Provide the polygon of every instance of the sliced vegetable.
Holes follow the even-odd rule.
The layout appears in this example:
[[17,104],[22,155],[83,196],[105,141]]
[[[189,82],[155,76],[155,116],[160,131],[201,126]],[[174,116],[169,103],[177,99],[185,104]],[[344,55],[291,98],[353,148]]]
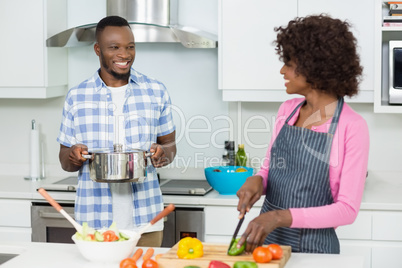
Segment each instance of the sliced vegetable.
[[242,243],[244,244],[239,248],[237,247],[238,241],[239,243],[240,238],[237,238],[232,244],[232,245],[229,250],[228,253],[228,255],[232,256],[236,256],[239,255],[244,252],[246,245],[246,243]]
[[192,266],[186,266],[183,268],[200,268],[202,267],[196,266],[190,265]]
[[142,267],[143,268],[158,268],[158,263],[155,261],[149,258],[150,259],[147,259],[143,262]]
[[235,261],[233,268],[258,268],[258,266],[255,262],[247,261],[237,261],[236,263]]
[[232,267],[227,264],[223,262],[215,260],[214,260],[210,262],[208,268],[230,268]]
[[155,260],[158,261],[161,256],[162,258],[163,254],[160,253],[155,255]]
[[115,231],[112,230],[108,230],[102,233],[102,234],[104,238],[104,241],[107,242],[111,242],[119,240],[119,238],[116,234]]
[[186,238],[181,239],[178,244],[177,256],[180,258],[185,259],[191,259],[198,258],[203,256],[203,246],[201,241],[196,238],[188,237],[184,237]]
[[255,248],[253,252],[253,259],[258,263],[267,263],[271,261],[272,259],[272,254],[268,248],[269,247],[258,246],[260,247]]

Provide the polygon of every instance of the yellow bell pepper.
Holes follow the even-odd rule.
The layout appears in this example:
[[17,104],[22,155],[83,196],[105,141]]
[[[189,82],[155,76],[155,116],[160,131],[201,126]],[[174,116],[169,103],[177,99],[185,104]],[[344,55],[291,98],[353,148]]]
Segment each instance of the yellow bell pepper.
[[186,238],[181,239],[178,244],[177,256],[182,259],[191,259],[198,258],[203,256],[203,245],[201,241],[196,238],[188,237],[184,237]]

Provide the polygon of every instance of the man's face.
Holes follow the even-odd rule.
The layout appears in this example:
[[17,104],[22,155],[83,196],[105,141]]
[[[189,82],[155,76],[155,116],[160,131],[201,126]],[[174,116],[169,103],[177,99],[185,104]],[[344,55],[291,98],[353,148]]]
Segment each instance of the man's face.
[[135,46],[133,33],[129,27],[125,26],[120,27],[116,26],[107,26],[103,31],[98,38],[98,42],[94,46],[95,53],[100,57],[101,69],[100,75],[107,85],[113,86],[113,81],[123,81],[127,83],[130,74],[130,70],[135,58]]

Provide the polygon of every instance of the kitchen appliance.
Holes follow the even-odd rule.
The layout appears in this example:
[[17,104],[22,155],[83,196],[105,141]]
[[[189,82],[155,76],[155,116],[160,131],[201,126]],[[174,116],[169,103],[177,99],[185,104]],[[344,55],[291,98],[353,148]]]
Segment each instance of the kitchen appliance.
[[[227,255],[227,244],[221,244],[203,243],[203,248],[204,256],[196,259],[179,259],[177,256],[177,251],[178,247],[177,244],[173,247],[167,252],[162,255],[158,260],[159,267],[181,267],[188,266],[192,265],[202,267],[208,267],[209,263],[213,260],[218,260],[228,264],[231,268],[236,261],[248,261],[255,262],[252,254],[244,254],[237,256],[231,256]],[[268,263],[258,263],[258,268],[284,268],[291,255],[291,246],[281,246],[283,250],[283,257],[279,260],[273,260]]]
[[391,40],[393,41],[389,41],[389,97],[389,104],[402,104],[402,41],[397,41]]
[[[163,195],[186,195],[203,196],[210,192],[212,188],[209,183],[205,180],[193,180],[171,179],[160,179],[160,187]],[[78,182],[78,178],[75,176],[71,176],[49,184],[45,184],[41,186],[43,188],[48,191],[75,192],[77,188]]]
[[[46,202],[33,202],[31,209],[32,237],[32,242],[46,242],[73,243],[71,236],[76,232],[72,224]],[[197,238],[204,242],[205,232],[205,219],[204,208],[200,207],[177,207],[177,205],[175,210],[164,218],[164,231],[162,247],[171,247],[182,238],[188,236]],[[190,195],[199,196],[204,195],[213,189],[205,180],[185,180],[163,179],[160,181],[162,194]],[[78,181],[77,176],[71,176],[49,184],[41,185],[41,187],[48,191],[76,192]],[[74,203],[64,202],[60,204],[67,213],[74,218]]]
[[[217,35],[202,31],[192,27],[177,25],[178,11],[178,0],[107,0],[107,15],[117,15],[124,18],[129,22],[134,34],[136,43],[149,42],[175,43],[179,42],[188,48],[217,48]],[[47,39],[47,47],[70,47],[92,45],[95,41],[95,33],[96,23],[84,25],[69,29],[55,35]]]

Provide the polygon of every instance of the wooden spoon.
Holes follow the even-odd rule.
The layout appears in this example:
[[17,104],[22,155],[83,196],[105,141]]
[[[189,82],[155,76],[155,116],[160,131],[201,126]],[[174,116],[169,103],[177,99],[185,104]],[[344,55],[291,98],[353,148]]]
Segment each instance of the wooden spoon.
[[49,195],[45,189],[41,188],[39,188],[38,191],[51,205],[67,219],[74,227],[79,233],[82,233],[82,226],[73,219],[57,202]]

